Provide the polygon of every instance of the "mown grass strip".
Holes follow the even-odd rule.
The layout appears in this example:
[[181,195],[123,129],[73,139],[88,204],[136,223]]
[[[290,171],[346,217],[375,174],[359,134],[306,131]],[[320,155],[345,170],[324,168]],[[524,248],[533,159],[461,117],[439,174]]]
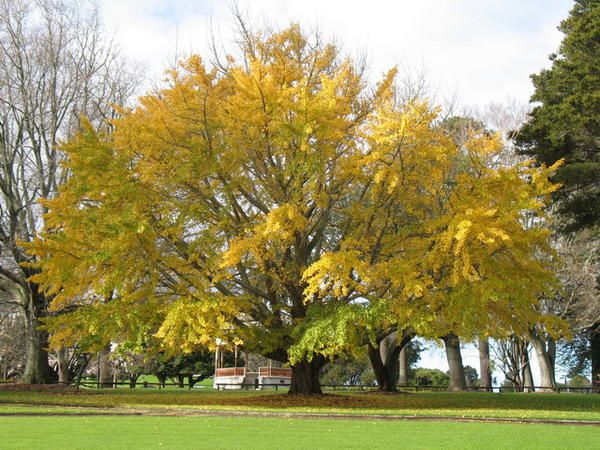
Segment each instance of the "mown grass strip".
[[291,449],[310,448],[346,449],[359,448],[381,449],[386,448],[438,449],[478,449],[482,448],[511,449],[594,448],[598,442],[598,429],[591,427],[485,423],[461,423],[355,420],[231,417],[37,417],[4,417],[0,422],[0,432],[3,448],[19,449],[60,448],[109,449],[123,448],[134,449],[241,448],[248,449],[281,448]]
[[466,393],[462,394],[440,393],[427,393],[390,395],[366,394],[337,394],[314,398],[310,397],[294,397],[275,393],[267,394],[263,392],[170,392],[148,393],[113,391],[97,391],[61,394],[53,392],[0,392],[0,405],[21,404],[111,408],[130,408],[193,409],[235,411],[294,412],[302,413],[343,414],[424,415],[460,417],[479,417],[531,419],[586,420],[600,420],[600,396],[591,395],[545,394],[500,394]]
[[0,417],[11,416],[220,416],[243,417],[277,417],[313,419],[318,418],[332,419],[373,420],[437,420],[522,423],[550,423],[558,425],[583,425],[600,426],[600,421],[584,420],[578,420],[572,417],[567,418],[547,417],[528,417],[518,416],[510,417],[481,414],[466,414],[461,415],[453,414],[442,414],[438,411],[432,410],[430,414],[426,414],[423,410],[412,413],[403,410],[400,414],[391,411],[376,413],[372,411],[364,412],[358,410],[330,412],[314,412],[306,411],[280,410],[214,409],[161,407],[157,404],[152,407],[121,407],[109,409],[97,408],[67,407],[19,405],[0,405]]

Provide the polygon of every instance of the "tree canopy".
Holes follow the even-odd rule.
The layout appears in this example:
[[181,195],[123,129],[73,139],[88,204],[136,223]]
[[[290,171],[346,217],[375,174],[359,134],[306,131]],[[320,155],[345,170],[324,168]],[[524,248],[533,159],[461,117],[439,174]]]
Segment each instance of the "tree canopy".
[[141,98],[139,106],[114,121],[111,135],[85,124],[78,136],[63,147],[70,176],[57,198],[45,201],[47,230],[28,250],[41,259],[36,279],[54,299],[51,310],[62,313],[48,322],[55,345],[94,335],[109,341],[142,341],[152,335],[165,347],[189,351],[214,346],[215,338],[241,343],[250,351],[293,365],[292,393],[319,393],[318,372],[327,359],[371,338],[375,328],[411,326],[422,335],[500,333],[507,329],[523,329],[540,318],[534,307],[538,296],[553,281],[547,231],[543,226],[544,205],[555,186],[547,180],[553,168],[498,164],[497,155],[503,147],[498,136],[474,132],[459,146],[438,123],[437,111],[421,101],[398,102],[393,69],[373,88],[360,67],[336,48],[292,26],[279,32],[242,33],[239,54],[211,64],[194,55],[168,74],[169,86]]
[[529,120],[520,130],[517,139],[521,152],[534,157],[539,163],[552,164],[561,159],[566,162],[556,173],[554,180],[563,184],[563,188],[556,192],[556,197],[560,200],[559,211],[565,219],[565,228],[571,231],[600,224],[600,2],[596,0],[576,0],[569,16],[560,24],[559,29],[565,36],[557,53],[550,56],[552,67],[532,76],[535,91],[531,99],[534,106]]

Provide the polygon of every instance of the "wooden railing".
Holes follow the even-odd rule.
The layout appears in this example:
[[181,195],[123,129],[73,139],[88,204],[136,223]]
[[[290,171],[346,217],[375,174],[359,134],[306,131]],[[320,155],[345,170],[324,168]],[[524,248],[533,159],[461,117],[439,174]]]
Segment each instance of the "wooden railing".
[[246,374],[246,368],[244,367],[233,367],[229,368],[219,368],[215,370],[215,376],[217,377],[240,376],[245,376]]
[[265,377],[271,377],[292,378],[292,368],[279,368],[263,367],[259,367],[259,375]]

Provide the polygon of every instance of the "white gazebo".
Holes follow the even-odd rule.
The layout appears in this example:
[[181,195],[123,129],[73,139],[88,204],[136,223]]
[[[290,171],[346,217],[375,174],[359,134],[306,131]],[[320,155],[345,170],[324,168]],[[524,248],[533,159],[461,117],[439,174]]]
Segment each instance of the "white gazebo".
[[224,355],[226,352],[227,342],[217,339],[216,343],[215,360],[215,371],[213,381],[213,387],[218,390],[225,389],[236,389],[249,388],[259,389],[285,387],[291,384],[292,371],[291,368],[285,368],[271,367],[271,361],[267,367],[259,367],[257,372],[248,371],[248,358],[245,357],[245,367],[238,367],[238,346],[234,345],[234,367],[224,367]]

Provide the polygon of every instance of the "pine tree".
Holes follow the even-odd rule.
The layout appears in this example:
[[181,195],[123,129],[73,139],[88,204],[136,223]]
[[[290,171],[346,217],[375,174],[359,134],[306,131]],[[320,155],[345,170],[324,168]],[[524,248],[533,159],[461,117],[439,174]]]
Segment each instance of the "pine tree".
[[556,173],[554,180],[564,185],[555,195],[559,203],[559,212],[565,220],[564,229],[570,231],[596,226],[600,221],[600,0],[577,0],[568,17],[558,27],[565,35],[557,54],[551,54],[552,67],[532,76],[535,91],[531,99],[535,106],[530,115],[530,120],[521,128],[517,142],[523,154],[532,156],[541,164],[551,164],[563,158],[565,163]]

